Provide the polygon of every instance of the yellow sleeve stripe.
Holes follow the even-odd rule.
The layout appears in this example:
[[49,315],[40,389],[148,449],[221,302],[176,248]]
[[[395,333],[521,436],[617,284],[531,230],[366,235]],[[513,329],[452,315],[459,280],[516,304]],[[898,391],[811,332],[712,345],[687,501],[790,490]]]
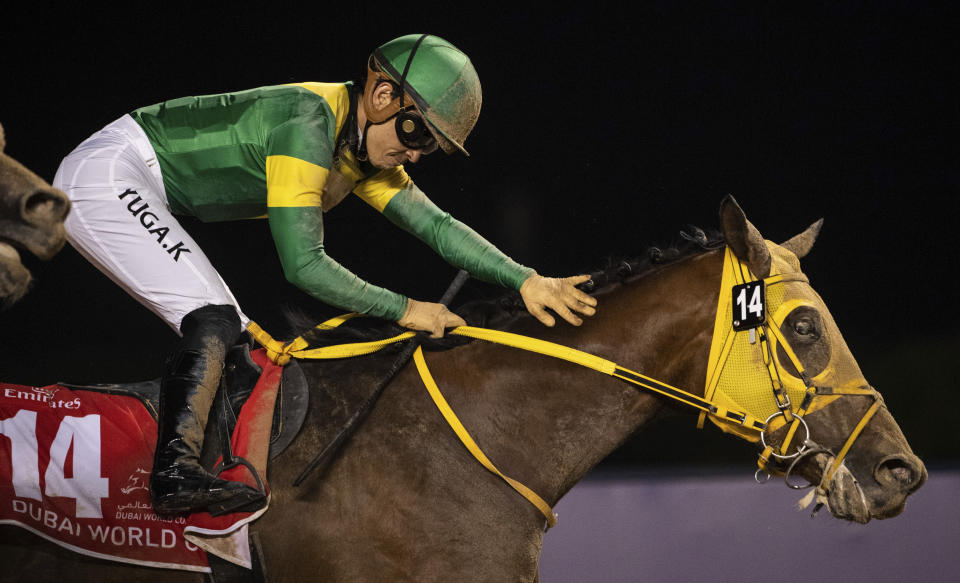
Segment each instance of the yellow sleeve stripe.
[[281,155],[267,156],[266,163],[267,207],[320,207],[322,200],[322,191],[329,173],[326,168],[297,158]]
[[324,98],[334,114],[336,121],[336,131],[335,135],[339,135],[350,109],[350,98],[346,85],[338,83],[303,82],[290,84],[300,87]]
[[400,165],[392,168],[382,170],[369,179],[360,182],[354,187],[353,192],[362,199],[381,213],[393,197],[401,190],[413,182]]

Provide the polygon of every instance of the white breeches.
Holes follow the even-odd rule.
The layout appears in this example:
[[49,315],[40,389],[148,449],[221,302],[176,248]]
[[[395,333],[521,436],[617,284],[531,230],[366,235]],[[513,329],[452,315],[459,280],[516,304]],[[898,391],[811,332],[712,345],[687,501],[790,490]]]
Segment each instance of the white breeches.
[[126,115],[101,130],[79,145],[60,165],[53,184],[65,192],[72,202],[72,209],[65,222],[68,241],[88,260],[140,302],[160,317],[179,333],[182,319],[190,312],[206,305],[234,305],[245,328],[249,321],[240,309],[233,295],[205,255],[170,212],[158,162],[146,135],[132,117]]

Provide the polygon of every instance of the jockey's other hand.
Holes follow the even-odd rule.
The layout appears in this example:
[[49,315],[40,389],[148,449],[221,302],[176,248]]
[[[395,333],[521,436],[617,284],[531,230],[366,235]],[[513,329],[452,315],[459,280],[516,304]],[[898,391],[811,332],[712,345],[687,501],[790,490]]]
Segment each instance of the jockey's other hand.
[[446,306],[440,303],[424,302],[408,299],[407,308],[402,318],[398,321],[398,325],[414,330],[430,332],[433,339],[442,337],[446,328],[466,325],[465,321],[458,315],[448,310]]
[[583,320],[576,315],[571,310],[578,312],[583,315],[588,316],[595,314],[596,299],[575,287],[575,286],[590,280],[590,275],[581,275],[563,278],[556,278],[544,277],[535,273],[524,281],[519,291],[528,311],[542,323],[547,326],[553,327],[556,321],[544,308],[549,308],[558,314],[569,323],[579,327]]

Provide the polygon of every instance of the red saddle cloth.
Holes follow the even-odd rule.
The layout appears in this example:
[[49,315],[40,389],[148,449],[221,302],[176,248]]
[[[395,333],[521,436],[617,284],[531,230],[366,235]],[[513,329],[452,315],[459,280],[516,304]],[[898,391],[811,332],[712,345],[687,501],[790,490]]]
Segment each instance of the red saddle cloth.
[[[208,572],[207,550],[242,566],[250,567],[247,524],[266,511],[266,507],[254,513],[236,513],[215,517],[203,512],[184,517],[162,518],[153,512],[147,487],[156,443],[156,423],[140,399],[58,386],[34,387],[0,383],[0,523],[17,525],[69,549],[90,556],[141,565]],[[273,410],[283,368],[271,363],[262,349],[250,354],[264,371],[240,414],[231,442],[234,454],[248,460],[265,480]],[[223,472],[220,477],[257,486],[255,479],[245,467],[238,466]]]

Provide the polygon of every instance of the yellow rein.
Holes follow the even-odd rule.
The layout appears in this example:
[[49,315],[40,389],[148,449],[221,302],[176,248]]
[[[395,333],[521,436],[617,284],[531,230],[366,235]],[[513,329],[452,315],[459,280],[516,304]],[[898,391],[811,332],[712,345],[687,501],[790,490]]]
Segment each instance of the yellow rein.
[[[450,329],[448,333],[473,338],[541,354],[580,365],[677,400],[711,414],[719,416],[755,431],[761,431],[766,427],[763,422],[741,411],[717,404],[698,396],[620,366],[609,360],[575,349],[548,341],[497,330],[466,326]],[[308,342],[301,337],[285,344],[274,339],[255,322],[251,322],[247,330],[267,351],[268,356],[278,364],[286,364],[291,358],[310,359],[337,359],[370,354],[390,345],[413,337],[415,332],[405,332],[390,338],[369,342],[349,343],[312,349],[308,349]],[[414,361],[424,383],[435,404],[463,444],[481,465],[502,479],[538,509],[544,515],[549,529],[556,524],[557,518],[550,505],[528,487],[500,472],[479,447],[448,404],[428,369],[420,347],[414,354]],[[359,314],[351,313],[327,321],[317,326],[318,329],[332,329]]]
[[422,347],[418,347],[414,353],[413,360],[430,395],[447,422],[455,432],[462,443],[481,465],[503,480],[538,509],[545,516],[547,523],[547,528],[553,527],[557,521],[557,516],[550,505],[537,494],[523,484],[503,474],[489,459],[472,438],[444,397],[427,367],[422,351]]
[[[466,326],[451,329],[447,333],[473,338],[520,349],[567,361],[597,371],[681,402],[701,410],[700,427],[706,414],[742,429],[736,433],[742,437],[756,433],[761,440],[768,425],[776,426],[777,416],[782,416],[784,424],[790,424],[777,454],[774,446],[766,443],[758,461],[759,469],[770,474],[779,473],[772,458],[791,459],[808,449],[809,431],[797,453],[788,456],[788,451],[801,425],[806,426],[803,418],[818,394],[818,389],[809,380],[799,359],[776,324],[764,323],[755,330],[765,353],[764,362],[779,411],[764,421],[712,397],[720,376],[711,366],[704,393],[712,398],[701,397],[625,368],[601,357],[552,342],[502,331]],[[416,333],[409,331],[382,340],[343,344],[310,349],[307,341],[300,337],[288,343],[276,341],[256,323],[251,322],[247,329],[255,339],[266,348],[269,358],[282,366],[292,358],[309,359],[338,359],[370,354],[388,346],[414,337]],[[506,482],[540,511],[547,520],[548,528],[556,524],[556,516],[549,504],[526,486],[500,472],[479,447],[448,404],[428,369],[421,348],[414,353],[414,361],[423,382],[437,407],[460,440],[480,464]],[[859,435],[882,404],[882,400],[872,386],[858,387],[834,388],[829,395],[870,395],[875,401],[854,429],[823,475],[815,491],[823,500],[831,480]],[[806,385],[806,390],[800,406],[794,409],[784,389],[770,345],[771,335],[784,350]],[[722,343],[714,342],[718,351],[711,349],[710,362],[725,362],[730,352],[732,338],[737,332],[730,330]],[[767,286],[790,281],[807,281],[803,274],[778,274],[764,278]],[[749,272],[728,248],[725,262],[734,260],[740,269],[734,270],[737,284],[749,280]],[[327,331],[360,314],[350,313],[329,320],[316,327]]]
[[[763,422],[737,409],[721,405],[626,368],[604,358],[559,344],[539,339],[497,330],[467,326],[462,326],[446,331],[451,334],[469,337],[533,352],[574,363],[643,387],[707,412],[741,424],[750,429],[761,431],[766,426]],[[310,359],[339,359],[370,354],[390,345],[413,337],[415,333],[410,331],[388,338],[371,342],[348,343],[306,350],[308,343],[301,337],[285,344],[275,340],[256,323],[252,321],[247,329],[255,339],[266,348],[268,356],[278,364],[286,364],[291,358]],[[317,325],[318,329],[331,329],[358,314],[347,314]]]
[[[344,344],[312,349],[308,349],[309,343],[301,336],[288,343],[284,343],[274,339],[256,323],[251,321],[247,328],[248,332],[266,349],[267,355],[272,361],[281,366],[287,364],[291,358],[310,359],[330,359],[345,358],[370,354],[390,345],[413,337],[416,333],[409,331],[390,338],[376,341]],[[350,319],[361,315],[355,313],[349,313],[328,320],[316,326],[317,329],[328,330],[335,328]]]

